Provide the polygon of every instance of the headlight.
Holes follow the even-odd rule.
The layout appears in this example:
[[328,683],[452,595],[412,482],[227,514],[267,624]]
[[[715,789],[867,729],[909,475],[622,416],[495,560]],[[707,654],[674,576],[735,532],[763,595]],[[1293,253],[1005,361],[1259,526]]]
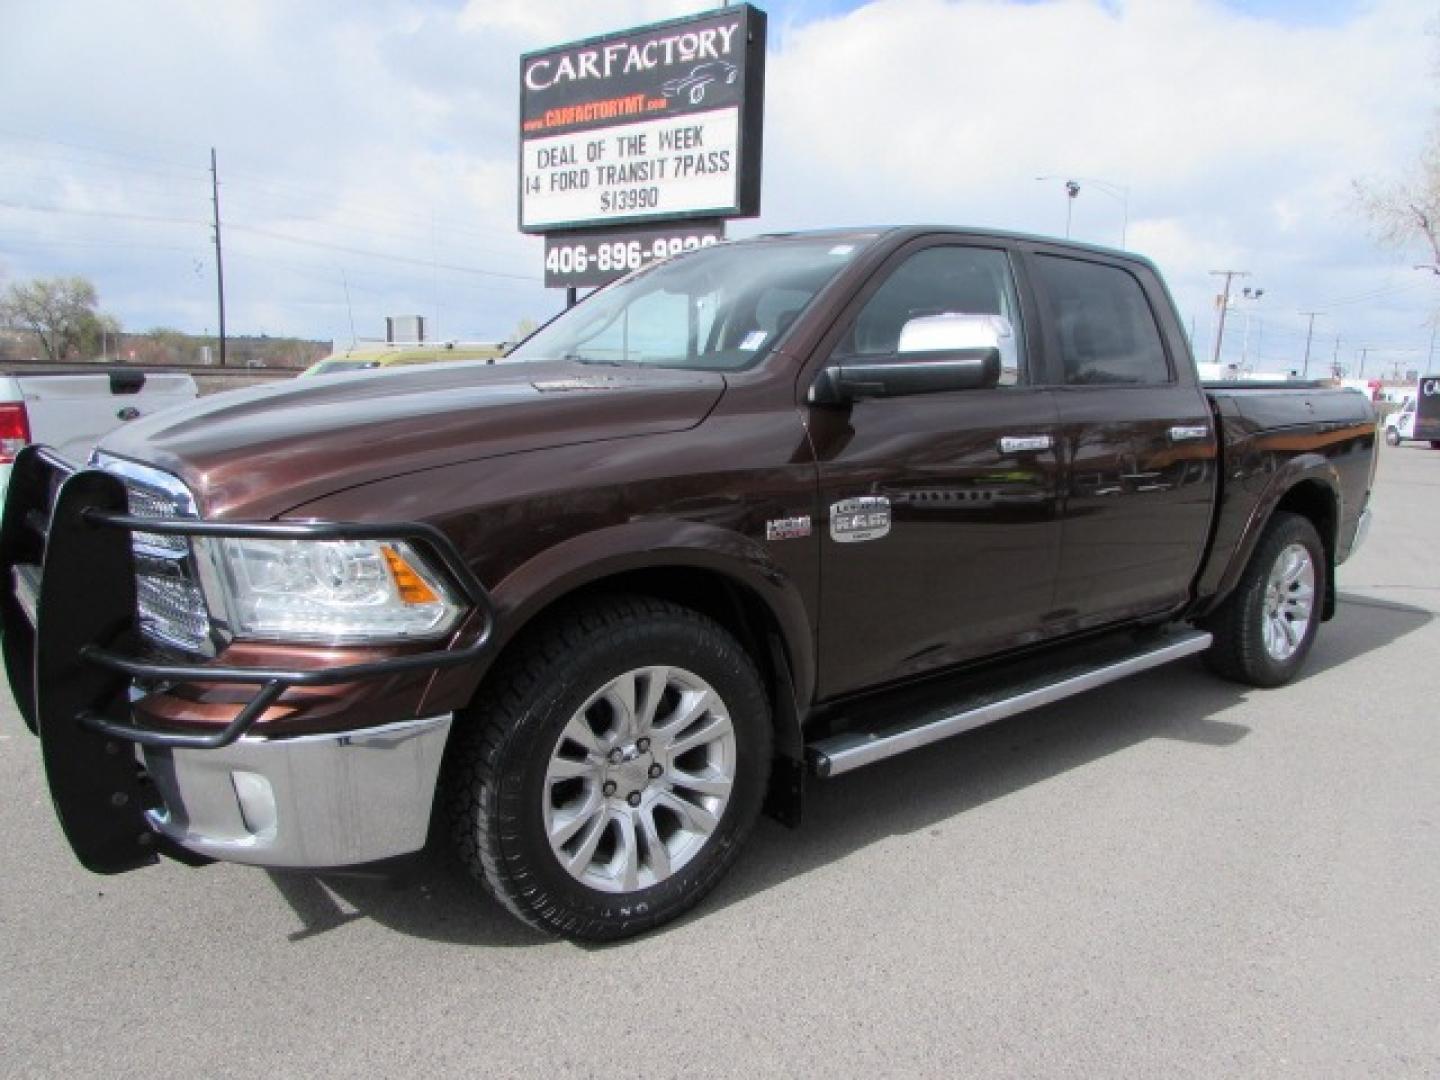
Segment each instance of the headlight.
[[453,629],[463,610],[449,587],[406,542],[361,540],[327,541],[223,538],[198,541],[217,572],[206,576],[223,595],[211,601],[212,611],[224,611],[232,632],[239,638],[335,643],[386,642],[438,638]]

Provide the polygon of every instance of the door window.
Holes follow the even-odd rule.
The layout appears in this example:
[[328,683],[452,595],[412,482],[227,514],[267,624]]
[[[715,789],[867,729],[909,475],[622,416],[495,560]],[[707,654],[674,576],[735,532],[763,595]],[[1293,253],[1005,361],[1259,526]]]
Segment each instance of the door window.
[[1024,360],[1020,329],[1018,303],[1008,257],[1002,250],[949,246],[925,248],[906,259],[865,304],[836,351],[842,355],[877,359],[895,355],[901,330],[908,320],[929,315],[962,313],[1000,315],[1007,320],[1010,333],[1001,340],[1001,385],[1018,383]]
[[1041,255],[1035,261],[1058,339],[1066,384],[1163,384],[1171,382],[1171,374],[1158,326],[1140,284],[1129,272],[1116,267],[1069,258]]

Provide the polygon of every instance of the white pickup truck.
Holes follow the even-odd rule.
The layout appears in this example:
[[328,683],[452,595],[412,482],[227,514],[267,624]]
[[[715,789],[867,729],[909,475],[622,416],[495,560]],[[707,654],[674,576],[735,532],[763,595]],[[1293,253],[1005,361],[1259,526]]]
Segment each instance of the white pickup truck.
[[25,445],[36,441],[53,447],[61,456],[82,466],[101,437],[127,422],[194,400],[199,393],[193,376],[182,373],[148,373],[137,369],[56,367],[0,370],[0,500],[4,496],[15,455]]

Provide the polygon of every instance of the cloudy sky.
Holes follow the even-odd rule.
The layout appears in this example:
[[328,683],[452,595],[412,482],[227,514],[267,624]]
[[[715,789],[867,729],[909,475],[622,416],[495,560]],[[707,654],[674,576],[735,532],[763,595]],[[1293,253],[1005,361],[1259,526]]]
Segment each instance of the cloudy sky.
[[[1063,177],[1085,178],[1073,208],[1073,236],[1147,253],[1164,270],[1204,358],[1213,346],[1214,269],[1244,269],[1264,297],[1227,326],[1226,356],[1275,372],[1299,363],[1308,311],[1318,310],[1313,357],[1339,356],[1353,371],[1368,348],[1366,374],[1426,365],[1440,282],[1412,266],[1424,252],[1377,250],[1351,202],[1353,179],[1401,175],[1415,161],[1440,101],[1440,6],[1408,0],[771,0],[770,16],[763,217],[730,224],[731,235],[815,226],[928,222],[987,225],[1060,235],[1066,224]],[[562,297],[541,287],[541,242],[515,230],[519,53],[709,7],[680,0],[336,0],[103,0],[0,0],[0,281],[78,272],[96,281],[103,305],[133,331],[160,325],[214,332],[214,255],[210,243],[209,147],[219,154],[229,330],[333,338],[380,335],[385,314],[425,313],[447,339],[504,338],[520,319],[548,317]]]

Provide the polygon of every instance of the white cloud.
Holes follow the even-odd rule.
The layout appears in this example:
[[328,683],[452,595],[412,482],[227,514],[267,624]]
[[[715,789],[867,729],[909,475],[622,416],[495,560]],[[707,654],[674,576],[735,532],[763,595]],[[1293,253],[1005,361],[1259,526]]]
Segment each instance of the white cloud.
[[[518,54],[535,48],[695,10],[677,0],[475,0],[462,7],[406,2],[300,5],[271,0],[225,5],[173,0],[145,5],[36,3],[7,4],[8,59],[0,74],[0,255],[11,275],[87,271],[128,325],[211,326],[213,256],[208,247],[208,146],[220,148],[232,327],[347,336],[346,281],[362,335],[389,313],[438,310],[442,334],[505,334],[522,315],[543,315],[559,302],[535,284],[476,272],[540,277],[539,243],[515,232],[515,140]],[[1036,183],[1036,175],[1095,177],[1129,187],[1128,243],[1158,260],[1206,351],[1213,268],[1248,268],[1267,289],[1264,353],[1279,367],[1303,340],[1298,311],[1372,292],[1365,301],[1338,303],[1316,331],[1343,333],[1349,343],[1415,348],[1433,295],[1403,257],[1375,251],[1348,203],[1351,178],[1400,172],[1416,152],[1436,102],[1431,4],[1417,0],[1377,0],[1328,25],[1293,25],[1197,0],[1133,0],[1127,3],[882,0],[816,19],[808,5],[772,4],[763,217],[731,232],[840,224],[936,221],[1059,233],[1067,210],[1059,182]],[[1086,182],[1072,208],[1076,237],[1114,245],[1124,225],[1121,202]],[[111,215],[35,212],[14,205]]]

